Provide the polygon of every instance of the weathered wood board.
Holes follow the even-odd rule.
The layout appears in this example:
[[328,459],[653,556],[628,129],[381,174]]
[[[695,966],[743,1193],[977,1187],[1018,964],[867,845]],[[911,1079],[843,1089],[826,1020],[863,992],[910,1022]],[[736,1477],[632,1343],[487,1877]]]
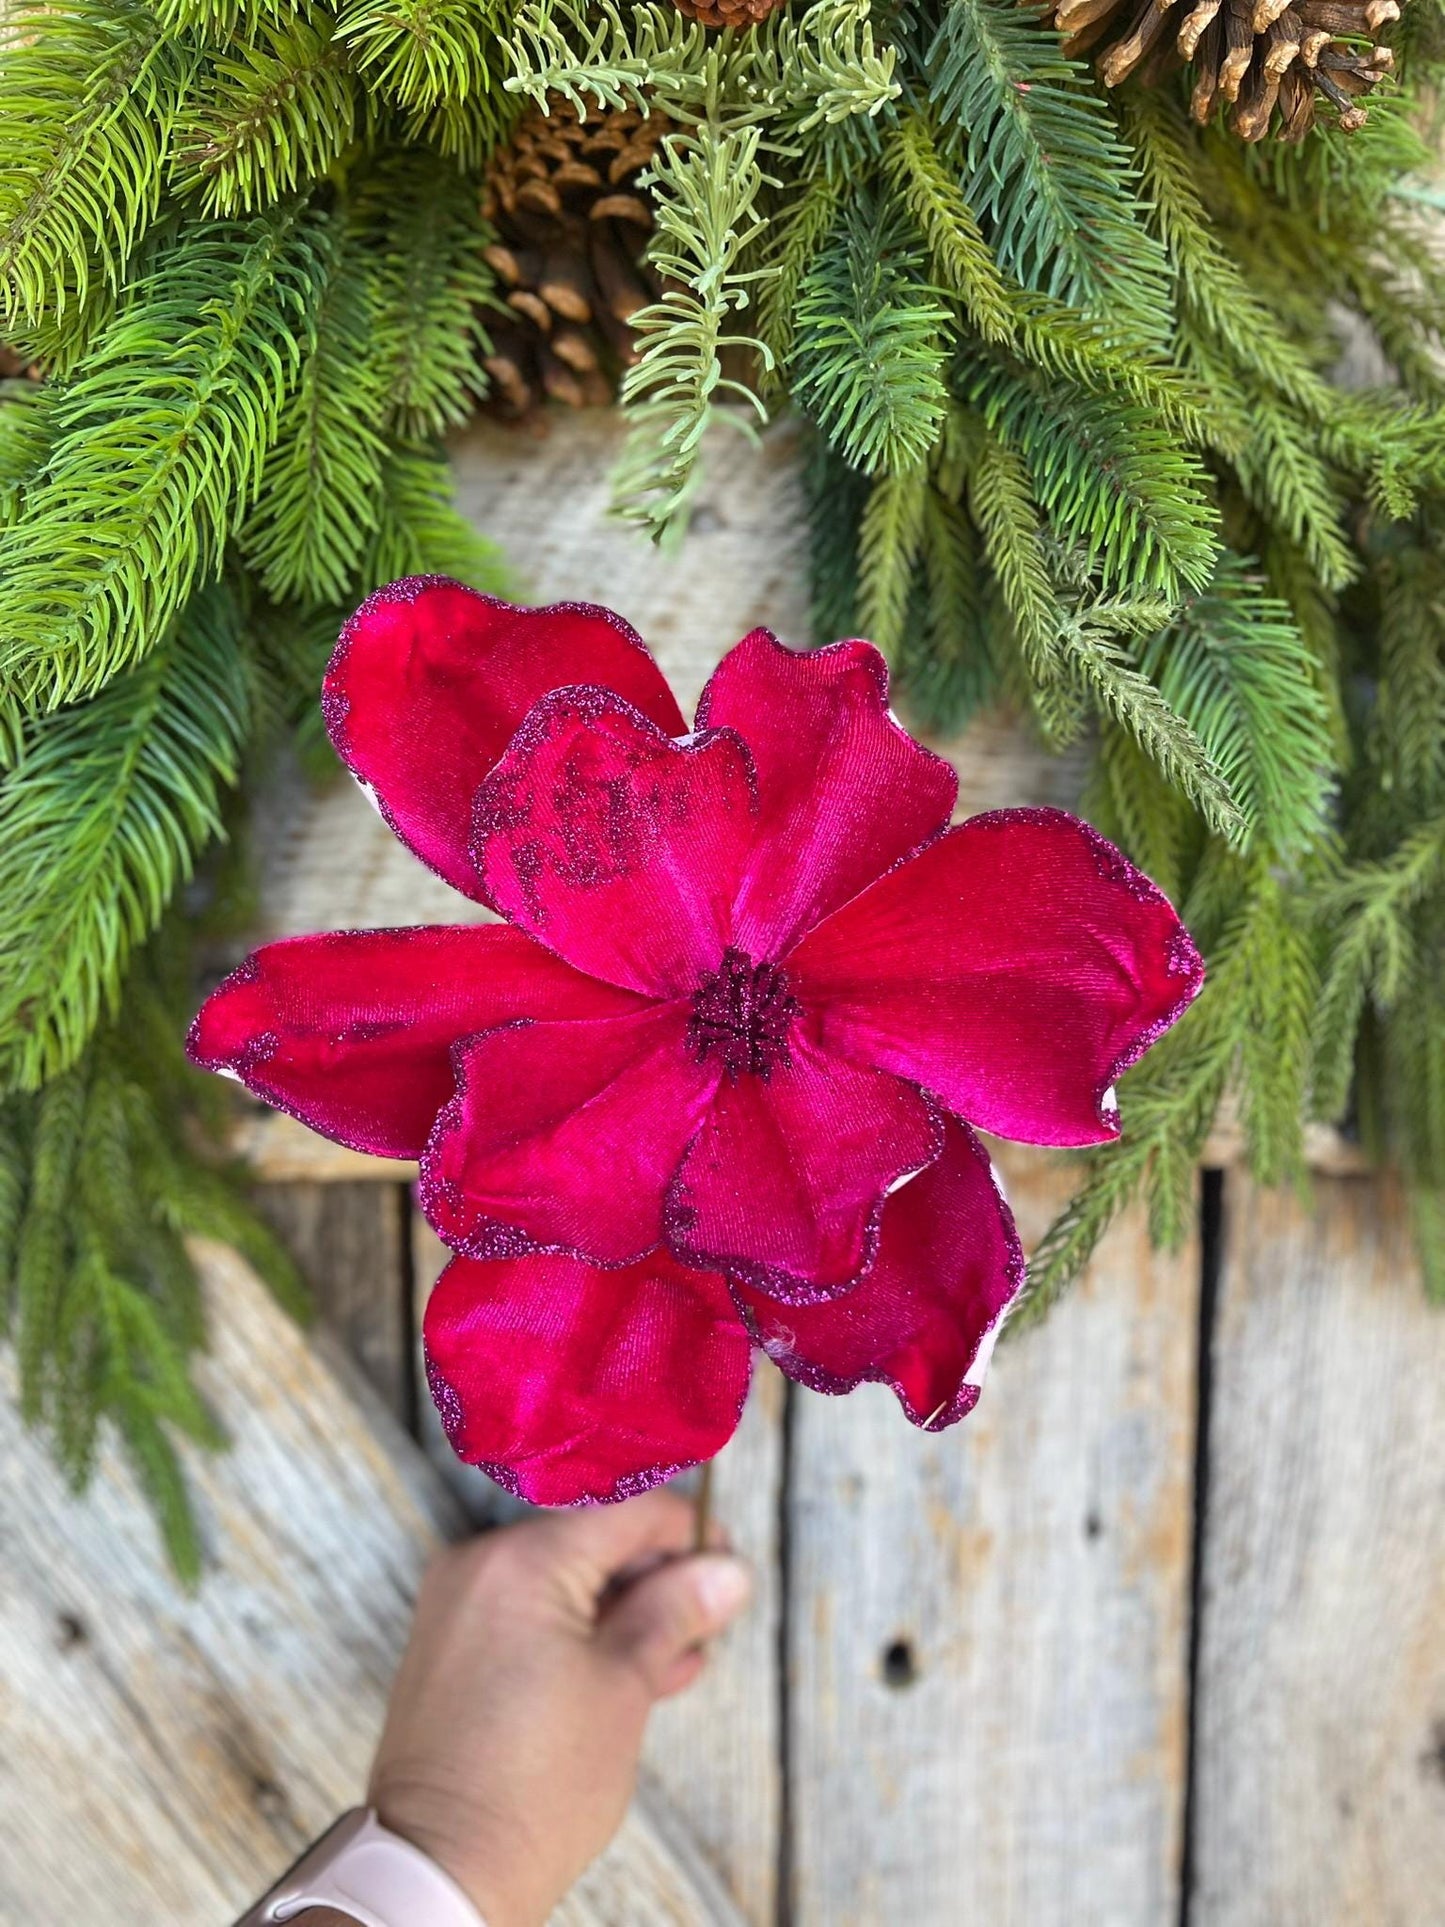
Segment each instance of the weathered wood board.
[[[775,1913],[782,1802],[779,1663],[782,1613],[783,1381],[768,1361],[761,1359],[739,1433],[714,1463],[714,1510],[735,1549],[751,1562],[756,1583],[752,1609],[710,1658],[707,1672],[688,1694],[659,1708],[650,1727],[644,1764],[697,1848],[703,1852],[751,1922],[772,1923]],[[527,1510],[474,1468],[461,1465],[451,1451],[419,1374],[417,1411],[423,1447],[470,1516],[479,1521],[514,1517]],[[416,1325],[419,1332],[426,1299],[449,1254],[418,1214],[413,1231]]]
[[414,1409],[414,1380],[409,1309],[405,1297],[410,1235],[410,1200],[405,1184],[395,1181],[383,1184],[353,1179],[331,1184],[269,1182],[256,1187],[255,1203],[294,1257],[310,1287],[317,1314],[351,1354],[397,1421],[408,1424]]
[[[958,1427],[933,1437],[911,1431],[886,1389],[867,1386],[844,1400],[802,1396],[796,1409],[791,1492],[790,1753],[795,1779],[793,1873],[797,1920],[809,1927],[872,1927],[897,1920],[923,1927],[1153,1927],[1177,1919],[1186,1741],[1186,1658],[1199,1252],[1193,1243],[1173,1258],[1152,1253],[1140,1215],[1130,1212],[1108,1236],[1087,1279],[1041,1328],[1000,1344],[978,1409]],[[1005,1176],[1027,1246],[1068,1191],[1069,1174],[1052,1160],[1010,1151]]]
[[[72,1501],[41,1443],[21,1428],[8,1371],[0,1398],[0,1927],[223,1927],[339,1809],[359,1799],[420,1569],[437,1532],[455,1521],[432,1469],[373,1399],[359,1403],[229,1251],[202,1247],[216,1343],[203,1382],[234,1441],[230,1452],[196,1468],[212,1567],[198,1596],[184,1599],[159,1558],[144,1504],[124,1469],[108,1456],[87,1499]],[[614,1848],[557,1916],[557,1927],[738,1927],[739,1916],[671,1819],[635,1811]]]
[[1401,1209],[1375,1183],[1317,1178],[1311,1207],[1228,1178],[1224,1256],[1213,1348],[1197,1720],[1194,1927],[1435,1927],[1445,1919],[1445,1317],[1422,1298]]

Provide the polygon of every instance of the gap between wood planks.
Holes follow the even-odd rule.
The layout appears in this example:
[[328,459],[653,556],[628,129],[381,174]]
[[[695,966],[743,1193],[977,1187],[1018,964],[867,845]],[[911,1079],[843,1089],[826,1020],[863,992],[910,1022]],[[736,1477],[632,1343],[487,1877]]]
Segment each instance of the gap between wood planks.
[[1186,1764],[1182,1811],[1179,1927],[1191,1927],[1195,1888],[1195,1829],[1197,1798],[1198,1748],[1197,1714],[1201,1671],[1205,1546],[1207,1527],[1210,1439],[1213,1386],[1213,1351],[1223,1259],[1225,1170],[1205,1169],[1200,1174],[1200,1279],[1196,1373],[1196,1425],[1193,1480],[1193,1517],[1189,1580],[1189,1622],[1186,1691]]

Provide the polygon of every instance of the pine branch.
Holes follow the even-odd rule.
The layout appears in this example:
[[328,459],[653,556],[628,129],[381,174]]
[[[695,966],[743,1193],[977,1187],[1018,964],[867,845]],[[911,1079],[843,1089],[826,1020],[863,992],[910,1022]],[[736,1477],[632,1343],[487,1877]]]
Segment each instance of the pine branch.
[[[372,584],[417,574],[448,575],[484,592],[502,595],[511,594],[513,585],[502,555],[452,506],[453,484],[449,465],[441,457],[421,451],[393,446],[383,458],[377,524],[366,551],[360,580]],[[311,690],[313,710],[316,683]]]
[[[749,307],[754,287],[768,270],[742,265],[764,226],[757,202],[763,184],[757,128],[728,129],[704,123],[691,137],[664,142],[647,178],[653,187],[655,231],[648,258],[666,288],[661,298],[631,318],[641,354],[623,379],[621,398],[631,429],[613,483],[618,514],[660,539],[682,526],[704,434],[723,396],[731,394],[761,419],[765,410],[750,388],[723,374],[722,353],[729,348],[756,353],[766,370],[772,360],[766,347],[751,336],[729,332],[732,317]],[[732,414],[734,424],[751,428],[748,414]]]
[[773,386],[781,385],[781,375],[791,353],[797,324],[797,308],[804,282],[821,249],[835,225],[842,198],[842,185],[826,173],[814,176],[800,190],[790,209],[773,216],[765,236],[767,276],[759,292],[758,336],[773,358]]
[[53,385],[21,380],[0,381],[0,527],[11,523],[20,513],[25,492],[47,460],[53,440],[57,390]]
[[187,230],[150,275],[129,290],[113,321],[55,405],[55,445],[15,524],[0,534],[0,669],[20,702],[47,709],[91,693],[156,646],[195,585],[216,575],[225,543],[249,507],[312,321],[324,264],[311,218],[285,210],[238,228],[215,223],[202,234]]
[[952,735],[997,694],[997,672],[990,646],[982,564],[974,531],[964,510],[937,486],[930,486],[925,500],[922,531],[923,597],[921,622],[906,635],[898,652],[901,678],[910,709],[930,728]]
[[949,316],[925,281],[921,249],[893,211],[869,197],[858,196],[848,208],[842,225],[822,248],[801,286],[790,367],[793,397],[851,465],[870,475],[902,475],[920,466],[938,437],[949,401],[944,378]]
[[220,831],[219,797],[236,779],[247,723],[247,686],[238,651],[238,613],[226,591],[214,588],[199,597],[170,637],[141,665],[91,701],[28,724],[19,761],[0,787],[0,1088],[33,1089],[77,1060],[97,1022],[114,1001],[130,950],[145,940],[192,868],[197,852]]
[[1319,1113],[1328,1118],[1341,1116],[1347,1102],[1356,1040],[1366,1003],[1387,1014],[1407,990],[1421,960],[1415,917],[1429,896],[1445,887],[1445,816],[1419,824],[1386,858],[1353,864],[1317,892],[1316,909],[1330,942],[1315,1022],[1314,1098]]
[[1164,255],[1141,218],[1135,171],[1108,109],[1092,90],[1083,66],[1062,56],[1054,31],[1013,0],[949,0],[924,61],[938,126],[959,129],[965,197],[988,231],[1000,266],[1027,288],[1062,299],[1075,308],[1102,313],[1146,343],[1162,340],[1171,299]]
[[373,351],[375,274],[353,230],[333,226],[325,239],[326,277],[317,301],[314,336],[295,388],[278,424],[276,443],[266,463],[256,505],[241,535],[241,549],[272,597],[321,604],[343,602],[355,586],[360,561],[379,518],[384,444],[375,426],[385,410],[384,382]]
[[1370,732],[1371,759],[1396,807],[1428,813],[1445,806],[1445,562],[1438,550],[1425,544],[1409,544],[1383,556],[1377,565],[1380,600],[1378,627],[1379,677],[1376,706]]
[[1177,436],[1143,410],[1115,399],[1073,393],[1014,363],[982,359],[966,362],[963,391],[1001,441],[1016,451],[1028,466],[1034,499],[1064,544],[1078,546],[1106,592],[1177,597],[1208,582],[1218,551],[1215,512],[1203,489],[1204,473],[1198,459],[1179,447]]
[[634,5],[624,13],[614,0],[523,0],[508,48],[514,71],[506,86],[544,107],[550,94],[560,95],[585,115],[589,103],[662,112],[685,125],[711,124],[736,130],[769,122],[776,138],[795,143],[812,132],[880,114],[901,90],[894,76],[895,50],[875,46],[868,0],[817,0],[802,13],[777,12],[748,32],[712,36],[669,5]]
[[929,484],[926,471],[920,467],[904,474],[885,477],[874,484],[863,515],[859,538],[859,613],[862,630],[893,664],[897,662],[907,631],[907,612],[915,564],[922,546]]
[[97,1036],[80,1062],[33,1099],[10,1100],[0,1135],[0,1195],[9,1199],[18,1234],[0,1252],[0,1297],[15,1313],[26,1418],[45,1427],[61,1466],[77,1488],[88,1482],[102,1426],[113,1428],[148,1493],[175,1570],[187,1584],[199,1577],[200,1550],[176,1444],[185,1439],[214,1450],[222,1436],[190,1377],[190,1357],[206,1336],[198,1278],[182,1237],[192,1232],[233,1242],[293,1312],[305,1316],[305,1293],[289,1259],[221,1171],[201,1163],[187,1133],[196,1120],[199,1078],[183,1061],[184,1013],[163,996],[164,971],[152,954],[132,973],[121,1017]]
[[227,217],[249,213],[317,180],[356,138],[359,103],[343,45],[333,37],[331,21],[319,16],[262,29],[256,40],[214,57],[200,86],[189,95],[175,132],[172,178],[182,191],[196,193],[207,213]]
[[1225,555],[1207,591],[1187,602],[1173,623],[1145,642],[1139,665],[1174,711],[1186,719],[1209,754],[1246,824],[1249,838],[1281,856],[1299,856],[1324,837],[1335,752],[1327,709],[1315,686],[1314,663],[1286,608],[1266,595],[1245,562]]
[[986,342],[1013,342],[1017,312],[1013,291],[1007,286],[962,189],[938,152],[929,123],[917,110],[907,113],[884,149],[884,166],[893,187],[928,243],[934,270],[941,284],[960,300],[973,326]]
[[479,167],[504,132],[514,113],[502,89],[506,44],[502,37],[512,12],[506,0],[349,0],[340,10],[336,30],[369,88],[403,111],[408,139],[431,144],[466,167]]
[[130,0],[61,0],[57,5],[24,4],[7,10],[0,32],[0,78],[6,104],[0,118],[0,316],[8,327],[83,303],[96,278],[111,289],[118,286],[138,240],[157,210],[174,106],[192,68],[192,57],[163,38],[149,9]]
[[1072,733],[1077,721],[1077,705],[1068,690],[1061,644],[1065,613],[1050,572],[1027,471],[1016,453],[995,437],[985,433],[968,478],[969,504],[983,536],[985,553],[999,586],[1030,681],[1040,722],[1048,734],[1063,741]]
[[354,217],[358,249],[375,252],[379,271],[374,355],[385,382],[388,425],[402,441],[425,441],[467,421],[487,384],[479,359],[490,349],[480,312],[492,299],[495,282],[481,255],[493,234],[480,215],[476,186],[434,156],[419,150],[387,153],[373,167],[358,192]]
[[1143,607],[1137,618],[1127,609],[1098,602],[1066,617],[1062,641],[1069,673],[1077,686],[1106,715],[1131,735],[1172,786],[1189,798],[1212,829],[1232,844],[1241,845],[1247,840],[1247,824],[1207,747],[1186,718],[1177,712],[1131,658],[1118,633],[1119,626],[1158,626],[1158,611]]

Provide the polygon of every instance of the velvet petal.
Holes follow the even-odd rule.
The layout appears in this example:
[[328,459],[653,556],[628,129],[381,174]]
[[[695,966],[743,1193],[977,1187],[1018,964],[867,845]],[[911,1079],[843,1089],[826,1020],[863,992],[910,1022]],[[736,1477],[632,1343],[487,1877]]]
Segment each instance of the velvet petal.
[[473,849],[490,898],[509,918],[590,975],[661,998],[691,994],[718,966],[728,939],[731,906],[751,836],[753,817],[752,769],[745,748],[731,732],[720,731],[679,743],[606,690],[576,687],[557,691],[536,704],[477,798]]
[[1059,810],[1020,809],[982,815],[952,830],[866,891],[807,937],[787,961],[791,988],[815,1017],[824,1046],[920,1083],[972,1123],[1007,1137],[1050,1145],[1083,1145],[1118,1135],[1114,1082],[1182,1013],[1201,987],[1204,967],[1168,899],[1111,844],[1081,821]]
[[233,1072],[257,1096],[295,1116],[321,1134],[375,1156],[419,1158],[438,1114],[455,1089],[450,1049],[461,1037],[524,1017],[592,1019],[636,1010],[641,1000],[581,975],[520,932],[495,924],[350,931],[298,937],[259,948],[211,994],[194,1021],[187,1044],[192,1060],[209,1070]]
[[687,1005],[650,1005],[637,1014],[595,1022],[524,1024],[468,1040],[457,1048],[458,1093],[441,1114],[422,1162],[421,1206],[443,1241],[468,1256],[492,1259],[540,1249],[563,1252],[603,1266],[631,1263],[662,1241],[662,1198],[686,1146],[697,1129],[719,1078],[717,1064],[700,1065],[685,1051]]
[[888,711],[888,669],[877,649],[863,641],[843,641],[806,654],[788,650],[765,628],[750,633],[723,658],[704,691],[697,713],[698,727],[732,727],[744,738],[758,771],[759,818],[754,848],[740,889],[733,940],[755,958],[779,958],[802,934],[947,825],[957,794],[957,776],[945,761],[913,740]]
[[684,731],[682,716],[646,646],[626,622],[605,609],[574,603],[527,610],[475,592],[444,577],[416,577],[392,583],[371,596],[344,626],[323,685],[323,712],[336,750],[355,775],[373,791],[388,823],[415,854],[464,894],[480,899],[483,891],[468,849],[472,802],[479,786],[535,700],[560,684],[587,681],[615,689],[669,735]]
[[889,1196],[884,1206],[877,1258],[868,1274],[848,1293],[822,1304],[787,1306],[739,1281],[732,1288],[756,1342],[788,1375],[822,1393],[846,1393],[866,1380],[890,1384],[912,1424],[938,1431],[962,1418],[976,1403],[1002,1313],[1024,1279],[1023,1256],[1011,1213],[993,1178],[987,1152],[969,1127],[950,1117],[946,1121],[945,1147],[936,1161]]
[[898,1178],[931,1162],[942,1144],[939,1118],[925,1097],[890,1074],[858,1067],[820,1051],[801,1035],[793,1036],[790,1062],[776,1066],[768,1080],[747,1074],[720,1086],[715,1102],[670,1191],[666,1209],[668,1243],[681,1261],[727,1272],[789,1302],[805,1302],[837,1294],[855,1283],[873,1259],[884,1195]]
[[509,1491],[539,1505],[572,1505],[626,1498],[718,1453],[737,1427],[749,1384],[752,1348],[722,1278],[685,1269],[660,1250],[627,1269],[602,1271],[560,1256],[533,1256],[488,1264],[455,1258],[443,1273],[425,1310],[424,1333],[429,1383],[451,1442],[461,1459],[478,1464]]

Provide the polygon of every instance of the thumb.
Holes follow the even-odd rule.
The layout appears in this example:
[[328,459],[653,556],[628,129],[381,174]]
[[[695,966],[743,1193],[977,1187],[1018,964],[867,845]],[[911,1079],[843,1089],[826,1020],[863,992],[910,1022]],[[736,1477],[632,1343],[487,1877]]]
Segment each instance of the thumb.
[[743,1608],[752,1593],[751,1573],[745,1562],[730,1554],[709,1552],[671,1559],[630,1585],[599,1623],[598,1644],[606,1654],[640,1673],[653,1699],[681,1690],[703,1666],[702,1643],[721,1632]]

